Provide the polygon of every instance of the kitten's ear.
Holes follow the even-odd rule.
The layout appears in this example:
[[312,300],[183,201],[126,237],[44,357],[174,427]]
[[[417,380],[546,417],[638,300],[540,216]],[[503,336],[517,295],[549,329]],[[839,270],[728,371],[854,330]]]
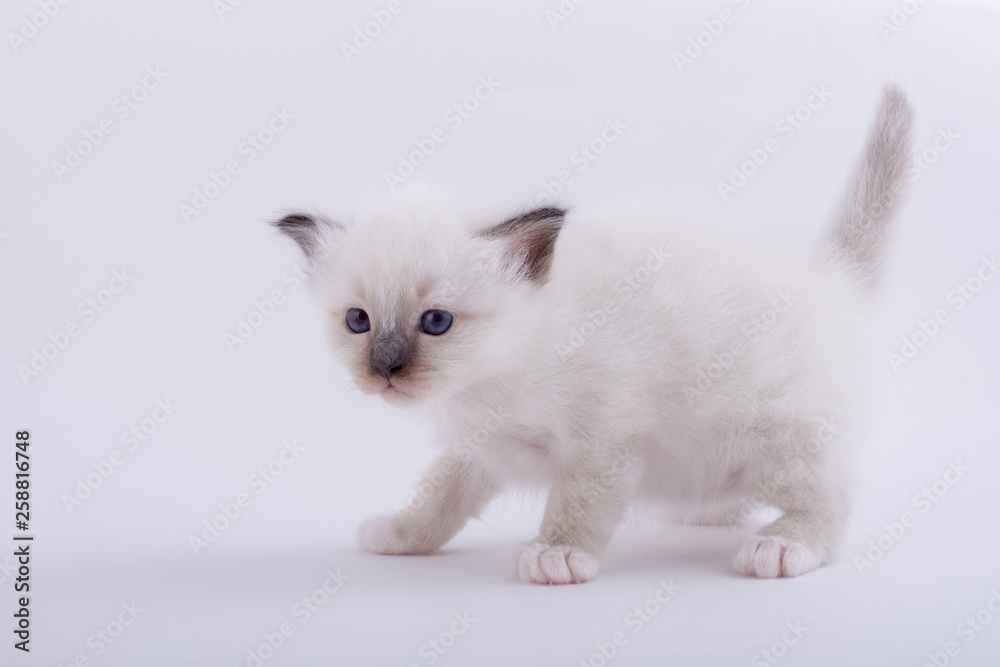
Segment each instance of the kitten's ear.
[[321,216],[315,216],[297,212],[288,214],[278,220],[272,221],[272,225],[291,238],[298,244],[307,258],[311,260],[317,259],[331,233],[344,229],[340,224]]
[[530,280],[537,281],[544,279],[550,267],[556,240],[565,218],[566,209],[554,207],[545,207],[532,210],[514,217],[481,232],[480,236],[487,238],[502,238],[508,242],[507,257],[510,262],[516,263],[518,272]]

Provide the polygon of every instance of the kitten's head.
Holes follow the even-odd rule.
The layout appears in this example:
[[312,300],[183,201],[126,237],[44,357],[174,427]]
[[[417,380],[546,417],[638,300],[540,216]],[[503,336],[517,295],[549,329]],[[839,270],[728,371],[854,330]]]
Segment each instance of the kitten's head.
[[395,196],[368,209],[349,224],[305,214],[290,214],[273,224],[298,243],[309,261],[314,295],[324,314],[328,341],[337,355],[345,362],[359,390],[403,405],[432,397],[444,391],[460,391],[501,364],[519,346],[524,317],[530,317],[530,295],[546,280],[555,244],[566,211],[558,208],[539,208],[507,218],[484,219],[482,212],[470,213],[442,200],[411,192]]

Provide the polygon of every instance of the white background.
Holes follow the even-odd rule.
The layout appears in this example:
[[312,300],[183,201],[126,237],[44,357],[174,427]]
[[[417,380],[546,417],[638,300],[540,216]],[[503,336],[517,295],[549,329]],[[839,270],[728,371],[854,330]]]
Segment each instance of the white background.
[[[999,281],[988,282],[960,311],[947,295],[1000,249],[997,176],[1000,105],[1000,12],[985,3],[927,2],[892,33],[879,28],[895,11],[890,2],[588,2],[553,27],[546,15],[558,2],[401,1],[402,10],[350,61],[341,50],[386,2],[247,1],[220,17],[210,0],[146,3],[105,0],[70,2],[23,44],[10,43],[40,7],[30,0],[3,3],[0,238],[0,517],[0,665],[67,665],[81,655],[93,665],[246,665],[266,634],[290,620],[296,629],[265,665],[428,665],[426,643],[448,632],[455,612],[477,619],[436,662],[442,665],[579,665],[621,630],[628,637],[609,665],[747,665],[781,638],[789,621],[809,629],[780,660],[781,665],[920,665],[955,640],[955,665],[995,665],[1000,655],[1000,618],[966,640],[957,626],[984,607],[1000,582],[998,372]],[[761,229],[781,226],[815,234],[829,215],[862,142],[884,81],[899,80],[918,111],[917,148],[935,160],[912,185],[888,278],[882,353],[883,399],[865,447],[853,521],[837,562],[795,580],[753,581],[734,575],[728,562],[740,538],[730,530],[643,524],[616,537],[599,578],[584,586],[536,587],[515,581],[514,546],[535,534],[540,498],[501,498],[439,555],[396,559],[359,553],[352,538],[358,521],[402,503],[433,451],[418,423],[355,391],[325,349],[308,291],[285,278],[299,259],[295,247],[263,222],[289,207],[313,207],[345,218],[359,201],[388,190],[384,175],[438,126],[448,136],[410,180],[444,183],[522,202],[567,168],[574,179],[560,199],[578,207],[636,197],[714,201]],[[31,574],[32,652],[13,650],[13,433],[31,429],[33,557]],[[770,136],[781,148],[724,204],[716,184]],[[950,321],[896,373],[885,357],[940,308]],[[188,540],[243,491],[253,503],[197,556]],[[224,339],[274,289],[285,298],[269,319],[231,352]],[[916,523],[863,575],[855,562],[906,511]],[[611,118],[628,127],[584,172],[571,159]],[[679,69],[673,57],[726,8],[734,18],[694,61]],[[806,102],[814,85],[833,94],[793,136],[784,139],[774,123]],[[303,624],[291,609],[338,569],[350,579]],[[969,471],[924,515],[911,500],[959,460]],[[682,587],[636,634],[624,616],[654,595],[662,578]],[[188,222],[180,211],[232,159],[242,171]],[[167,398],[180,407],[132,452],[120,439]],[[61,180],[55,165],[106,117],[115,128]],[[304,451],[259,495],[248,478],[277,457],[286,439]],[[473,93],[481,76],[500,84],[458,128],[443,119],[448,109]],[[275,107],[294,117],[251,162],[240,143],[266,126]],[[64,500],[117,449],[124,461],[71,512]],[[133,278],[91,322],[77,308],[123,270]],[[81,328],[35,377],[18,372],[71,322]],[[142,83],[147,66],[167,74],[124,119],[114,101]],[[144,611],[98,656],[96,637],[133,600]],[[935,155],[934,138],[948,129],[959,138]]]

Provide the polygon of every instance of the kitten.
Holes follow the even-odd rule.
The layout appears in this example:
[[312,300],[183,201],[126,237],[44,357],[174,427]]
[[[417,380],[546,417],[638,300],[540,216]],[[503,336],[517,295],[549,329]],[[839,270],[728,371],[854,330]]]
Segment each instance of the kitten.
[[557,207],[542,207],[503,219],[411,192],[389,198],[349,224],[304,214],[288,215],[273,224],[297,242],[313,266],[312,291],[326,315],[326,335],[360,390],[397,405],[422,407],[433,420],[442,449],[408,508],[392,516],[370,518],[357,532],[361,548],[383,554],[426,554],[439,549],[507,485],[524,483],[551,488],[538,537],[520,548],[516,568],[523,581],[557,584],[586,582],[596,576],[603,553],[630,502],[654,500],[701,508],[704,523],[728,522],[756,506],[769,505],[782,513],[739,547],[733,564],[740,573],[760,577],[795,577],[831,560],[848,518],[851,426],[864,402],[864,389],[875,358],[870,320],[891,224],[899,204],[912,138],[912,111],[901,89],[887,85],[862,158],[822,248],[800,259],[711,236],[642,210],[576,217]]

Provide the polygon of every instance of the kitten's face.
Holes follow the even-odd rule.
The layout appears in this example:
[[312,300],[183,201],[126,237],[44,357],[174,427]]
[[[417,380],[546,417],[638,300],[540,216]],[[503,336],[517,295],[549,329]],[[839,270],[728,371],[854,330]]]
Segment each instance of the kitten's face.
[[299,243],[316,264],[313,274],[314,295],[323,311],[327,340],[338,357],[344,362],[359,389],[397,404],[410,404],[449,391],[460,391],[495,366],[504,349],[511,347],[504,334],[512,304],[544,277],[563,212],[553,208],[520,216],[493,227],[477,227],[462,216],[431,202],[397,198],[345,226],[304,216],[289,216],[276,224]]
[[324,312],[327,339],[337,355],[345,363],[360,391],[380,395],[394,403],[405,403],[427,397],[460,381],[465,370],[476,366],[478,350],[498,295],[482,277],[487,268],[470,266],[469,257],[476,249],[452,239],[414,234],[414,227],[385,226],[375,221],[367,228],[349,229],[323,277],[317,276],[317,295]]

